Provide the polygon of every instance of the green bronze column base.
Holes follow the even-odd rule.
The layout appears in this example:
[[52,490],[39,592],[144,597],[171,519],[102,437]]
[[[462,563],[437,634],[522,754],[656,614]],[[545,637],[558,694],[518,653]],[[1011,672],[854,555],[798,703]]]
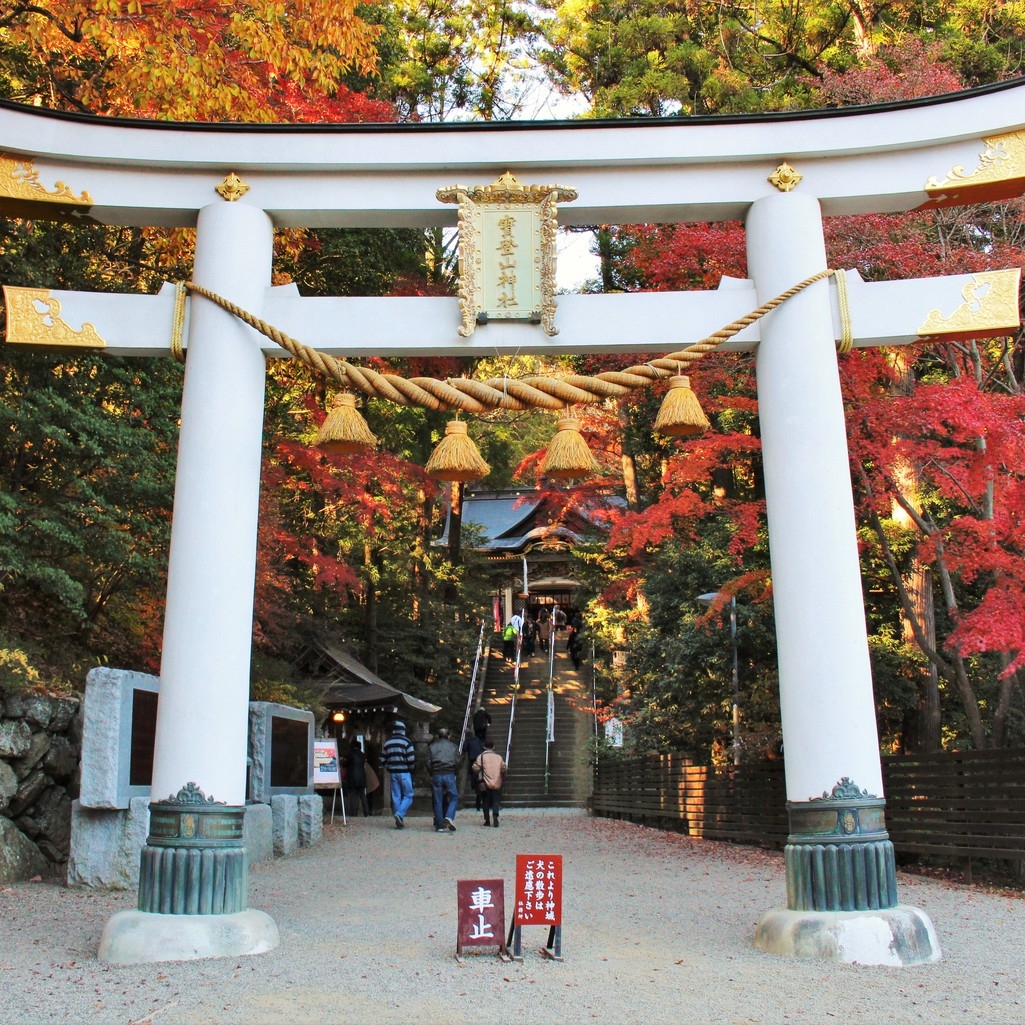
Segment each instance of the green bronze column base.
[[228,806],[205,797],[195,784],[189,783],[177,795],[150,804],[150,827],[146,845],[141,852],[138,909],[143,912],[176,915],[227,915],[245,911],[247,907],[248,861],[243,839],[244,807]]
[[793,911],[819,911],[840,912],[889,909],[898,905],[894,851],[885,829],[883,799],[860,790],[845,777],[828,793],[807,802],[788,802],[790,833],[784,852],[786,871],[788,908]]
[[805,802],[788,802],[790,833],[784,850],[788,908],[766,912],[758,923],[753,944],[760,950],[785,956],[870,965],[909,965],[940,960],[940,946],[930,919],[916,907],[898,905],[894,851],[885,829],[884,800],[859,789],[848,777],[843,779],[829,792]]
[[141,854],[138,910],[118,912],[106,925],[99,945],[98,958],[109,963],[132,964],[247,955],[273,950],[280,942],[277,926],[267,913],[247,908],[248,859],[243,839],[244,807],[224,805],[204,796],[196,784],[188,783],[177,795],[150,804],[150,832]]

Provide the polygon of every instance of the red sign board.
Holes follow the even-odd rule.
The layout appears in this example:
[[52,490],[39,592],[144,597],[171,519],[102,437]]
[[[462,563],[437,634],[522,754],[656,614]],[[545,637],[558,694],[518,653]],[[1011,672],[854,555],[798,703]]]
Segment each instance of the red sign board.
[[458,923],[457,954],[466,946],[497,946],[503,953],[506,948],[504,903],[504,881],[500,878],[479,880],[457,880]]
[[517,855],[516,861],[515,926],[534,925],[561,926],[562,908],[562,855]]

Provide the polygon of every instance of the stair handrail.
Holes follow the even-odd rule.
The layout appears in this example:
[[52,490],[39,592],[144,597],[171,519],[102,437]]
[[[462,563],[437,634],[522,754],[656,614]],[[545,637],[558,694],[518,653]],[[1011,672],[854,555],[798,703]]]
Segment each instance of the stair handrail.
[[521,610],[521,628],[517,631],[513,669],[513,689],[508,730],[505,760],[507,767],[509,765],[517,696],[520,685],[519,676],[520,672],[523,634],[523,625],[526,621],[527,615],[527,607],[525,603]]
[[516,708],[516,704],[519,687],[518,681],[513,686],[512,698],[510,706],[510,712],[505,757],[505,761],[508,769],[510,762],[510,754]]
[[477,678],[484,648],[484,639],[487,620],[482,619],[478,642],[472,671],[464,717],[458,748],[459,752],[462,753],[474,702],[477,686]]
[[518,690],[519,684],[519,677],[521,661],[522,645],[522,629],[516,633],[516,640],[514,662],[514,688]]
[[544,791],[546,797],[549,793],[550,779],[550,746],[554,733],[554,659],[557,636],[553,630],[549,644],[548,657],[548,671],[547,694],[545,754]]

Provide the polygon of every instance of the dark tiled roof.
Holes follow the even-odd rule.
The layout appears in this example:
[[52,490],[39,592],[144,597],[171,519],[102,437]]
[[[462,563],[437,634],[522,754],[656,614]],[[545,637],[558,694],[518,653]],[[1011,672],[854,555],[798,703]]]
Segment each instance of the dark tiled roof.
[[394,711],[409,718],[424,719],[431,717],[440,711],[440,707],[407,694],[390,685],[341,648],[329,643],[319,645],[327,659],[333,664],[327,675],[328,685],[321,700],[326,707],[384,711]]
[[[464,525],[474,524],[483,531],[484,539],[478,550],[487,553],[520,553],[532,542],[551,536],[561,537],[571,541],[578,537],[569,524],[561,523],[553,525],[545,514],[545,509],[538,493],[529,491],[500,491],[466,495],[463,500],[462,521]],[[571,515],[574,521],[586,520],[586,512],[576,509]],[[447,544],[450,522],[446,520],[444,533],[437,543]],[[610,497],[605,500],[610,505],[620,504],[622,499]]]

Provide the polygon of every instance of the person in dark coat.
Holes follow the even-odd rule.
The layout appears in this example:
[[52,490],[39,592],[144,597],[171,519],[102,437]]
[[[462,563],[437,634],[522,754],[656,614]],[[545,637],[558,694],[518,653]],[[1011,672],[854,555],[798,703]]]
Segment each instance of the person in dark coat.
[[353,739],[347,759],[347,772],[344,788],[344,798],[347,808],[353,808],[352,814],[356,814],[355,809],[359,807],[366,818],[370,816],[369,802],[366,787],[366,760],[360,741]]
[[570,623],[567,641],[567,650],[570,655],[575,669],[579,670],[584,656],[584,645],[582,635],[584,624],[580,611],[574,613]]
[[459,803],[459,797],[456,778],[459,765],[462,756],[456,744],[452,742],[448,728],[440,728],[437,732],[437,737],[428,748],[428,769],[431,775],[435,832],[456,832],[455,818]]
[[464,738],[464,748],[470,768],[469,773],[469,782],[475,797],[475,810],[482,811],[483,796],[478,789],[479,773],[472,767],[476,760],[484,750],[484,741],[473,733],[467,732]]
[[482,706],[476,709],[473,715],[473,730],[476,737],[483,742],[487,737],[487,732],[492,722],[491,717],[485,708]]
[[535,651],[537,632],[537,625],[534,619],[528,614],[525,614],[522,630],[522,650],[524,657],[528,658],[533,657]]

